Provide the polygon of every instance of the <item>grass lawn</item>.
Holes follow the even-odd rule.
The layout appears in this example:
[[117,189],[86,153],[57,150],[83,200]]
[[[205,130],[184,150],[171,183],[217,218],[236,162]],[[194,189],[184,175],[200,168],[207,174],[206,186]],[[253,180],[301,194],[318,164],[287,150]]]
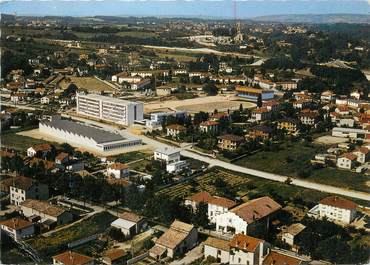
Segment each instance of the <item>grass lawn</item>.
[[10,148],[22,151],[24,151],[29,147],[32,145],[46,143],[48,142],[43,140],[15,134],[20,131],[15,131],[11,131],[3,132],[1,134],[1,146]]
[[67,245],[72,242],[95,234],[104,232],[116,218],[107,212],[102,212],[94,215],[88,219],[74,225],[68,228],[60,230],[49,237],[38,236],[31,239],[27,240],[27,243],[31,245],[39,254],[45,257],[49,257],[67,249]]
[[368,176],[348,171],[344,171],[333,168],[315,168],[310,166],[310,160],[313,159],[316,154],[325,150],[325,148],[319,145],[313,144],[305,144],[301,142],[291,142],[282,144],[279,150],[275,151],[261,151],[236,161],[235,164],[242,166],[265,171],[288,176],[298,177],[302,177],[307,174],[306,180],[311,180],[315,182],[347,188],[366,191],[370,188],[366,185],[366,181],[370,180]]

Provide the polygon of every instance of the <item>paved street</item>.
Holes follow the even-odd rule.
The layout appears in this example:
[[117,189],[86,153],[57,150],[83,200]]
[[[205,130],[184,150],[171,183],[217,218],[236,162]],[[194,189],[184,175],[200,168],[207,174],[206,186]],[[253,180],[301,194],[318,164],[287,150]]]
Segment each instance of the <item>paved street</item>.
[[[226,162],[203,155],[194,152],[190,150],[190,146],[184,146],[181,151],[181,155],[187,157],[193,158],[209,164],[211,166],[218,166],[230,170],[274,181],[283,182],[287,180],[287,176],[280,175],[243,167]],[[336,187],[328,185],[316,183],[305,180],[293,178],[291,176],[291,185],[293,185],[318,191],[336,194],[362,200],[370,201],[370,194],[365,192]],[[127,134],[130,134],[134,137],[140,138],[145,144],[150,145],[153,149],[160,147],[169,145],[155,140],[147,137],[143,135],[138,135],[130,133],[126,130],[121,130]],[[80,119],[83,121],[89,123],[95,124],[110,130],[117,131],[117,128],[113,126],[85,119]]]

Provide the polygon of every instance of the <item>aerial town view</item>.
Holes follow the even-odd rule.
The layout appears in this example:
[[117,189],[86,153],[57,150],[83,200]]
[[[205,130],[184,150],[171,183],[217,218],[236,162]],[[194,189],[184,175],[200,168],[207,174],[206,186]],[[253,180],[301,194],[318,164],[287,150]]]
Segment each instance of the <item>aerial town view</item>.
[[248,265],[301,265],[370,264],[370,3],[366,0],[283,0],[217,0],[178,0],[24,1],[1,1],[1,65],[0,94],[1,98],[0,259],[1,264],[111,265],[132,264],[209,265],[213,264]]

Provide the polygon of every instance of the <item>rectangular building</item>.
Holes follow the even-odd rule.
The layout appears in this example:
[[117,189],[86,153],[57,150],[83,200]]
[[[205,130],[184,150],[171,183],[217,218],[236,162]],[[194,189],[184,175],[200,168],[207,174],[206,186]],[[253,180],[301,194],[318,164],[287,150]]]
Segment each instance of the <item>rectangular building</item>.
[[113,122],[124,125],[130,125],[134,123],[134,121],[143,120],[143,111],[144,107],[142,102],[136,102],[124,100],[116,98],[92,94],[85,95],[81,94],[77,94],[76,98],[76,102],[77,106],[76,110],[78,114],[86,115],[94,118],[108,121]]
[[268,100],[270,100],[274,98],[274,91],[272,90],[268,90],[260,88],[255,88],[243,86],[236,86],[235,90],[237,95],[237,96],[242,97],[251,101],[256,102],[257,102],[259,98],[263,101]]

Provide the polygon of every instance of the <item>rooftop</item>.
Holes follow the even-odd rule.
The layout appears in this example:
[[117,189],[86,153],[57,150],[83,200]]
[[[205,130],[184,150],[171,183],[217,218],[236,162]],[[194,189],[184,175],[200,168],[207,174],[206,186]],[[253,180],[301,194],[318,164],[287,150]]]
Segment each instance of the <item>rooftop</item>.
[[97,100],[104,101],[111,103],[119,104],[123,105],[127,105],[136,104],[140,102],[136,102],[125,100],[123,99],[106,96],[104,96],[96,94],[89,94],[85,95],[81,94],[76,94],[79,96],[77,97],[93,99]]
[[46,201],[37,200],[33,199],[27,199],[19,205],[23,206],[21,207],[25,207],[33,209],[39,212],[50,216],[57,217],[64,213],[66,211],[65,209],[58,206],[52,205]]
[[205,245],[211,246],[216,248],[219,249],[229,252],[230,248],[229,244],[230,242],[226,240],[221,239],[212,237],[208,237],[204,244]]
[[281,209],[281,205],[279,204],[269,197],[265,196],[265,197],[258,198],[247,202],[232,209],[229,211],[234,213],[240,217],[245,221],[248,223],[252,223],[257,220],[261,219],[275,212],[280,209]]
[[18,230],[26,228],[34,224],[30,222],[21,218],[17,217],[15,218],[13,218],[5,220],[1,222],[0,221],[0,225],[3,225],[7,227],[11,228],[15,230]]
[[226,135],[222,135],[217,138],[220,139],[228,141],[239,142],[240,142],[244,141],[244,137],[238,136],[239,135],[228,134],[224,134]]
[[54,127],[54,128],[66,131],[93,139],[95,142],[100,143],[112,142],[126,140],[119,134],[115,133],[96,128],[97,127],[88,126],[74,121],[57,118],[53,117],[51,121],[44,120],[39,123],[45,125]]
[[189,233],[194,227],[193,225],[188,224],[178,221],[174,221],[168,230],[156,241],[156,245],[161,245],[169,248],[172,249],[176,248],[183,240],[185,240]]
[[320,203],[321,204],[332,206],[334,207],[347,209],[352,210],[357,208],[357,204],[349,200],[336,196],[330,196],[321,200]]
[[230,247],[236,248],[249,252],[254,252],[260,243],[263,243],[264,241],[260,239],[249,236],[242,234],[238,234],[234,236],[230,243]]
[[117,162],[115,163],[114,163],[108,166],[110,168],[116,170],[120,170],[127,169],[128,167],[127,165],[122,163]]
[[76,252],[71,251],[67,251],[65,252],[55,256],[53,256],[53,259],[65,265],[83,265],[88,263],[94,260],[92,257],[90,257],[80,254]]
[[[16,188],[24,190],[27,190],[37,182],[34,179],[21,176],[19,176],[11,179],[11,182],[10,186],[16,187]],[[10,180],[9,181],[10,183]]]
[[163,146],[161,147],[156,149],[155,152],[157,152],[165,155],[169,155],[180,152],[180,149],[171,147]]
[[128,211],[121,213],[119,214],[119,218],[133,222],[137,223],[138,222],[143,219],[142,217],[134,213],[130,212],[126,212]]
[[200,202],[204,202],[209,204],[218,205],[226,208],[230,208],[235,206],[236,204],[235,202],[226,198],[214,196],[210,195],[208,192],[202,191],[186,198],[188,200],[190,200],[198,203]]
[[301,232],[307,227],[300,223],[295,223],[286,228],[281,232],[286,233],[288,233],[294,236],[298,235]]
[[263,265],[298,265],[302,263],[302,260],[295,257],[289,256],[279,252],[271,251],[266,257],[263,261]]

